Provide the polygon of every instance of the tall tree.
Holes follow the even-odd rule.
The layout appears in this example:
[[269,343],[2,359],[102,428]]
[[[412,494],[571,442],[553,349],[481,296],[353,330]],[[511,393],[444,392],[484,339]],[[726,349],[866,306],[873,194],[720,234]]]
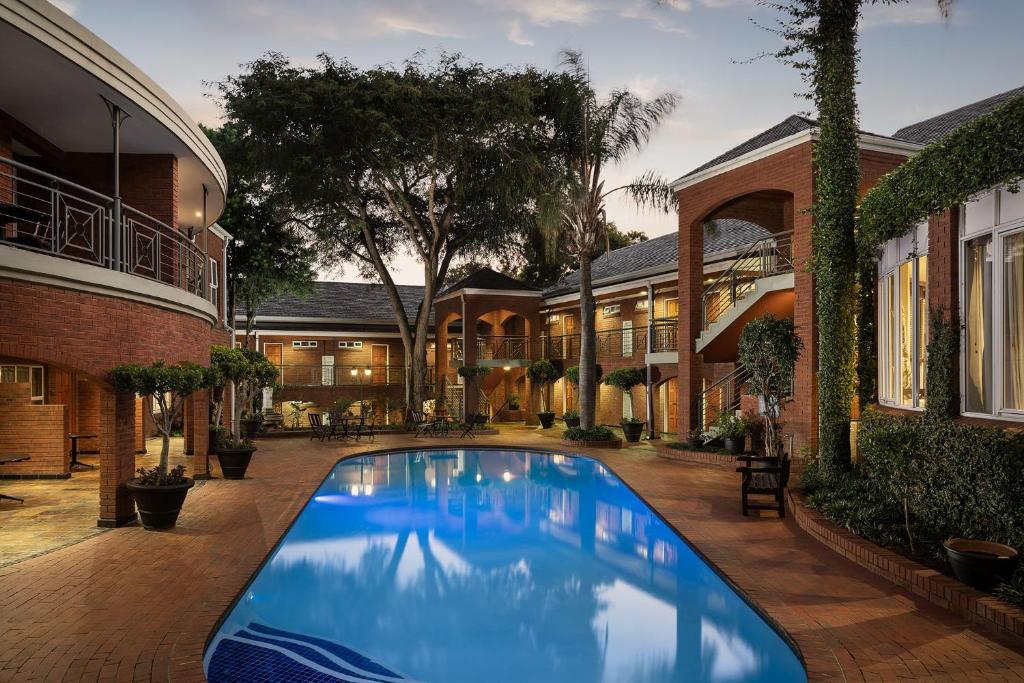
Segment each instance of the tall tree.
[[677,106],[676,94],[666,93],[646,101],[624,89],[613,90],[607,97],[600,98],[592,86],[580,52],[567,52],[564,56],[565,73],[554,79],[548,102],[552,110],[552,172],[548,192],[540,206],[540,224],[553,248],[562,248],[578,265],[580,272],[581,335],[579,373],[579,406],[581,428],[592,429],[595,425],[596,391],[596,338],[591,270],[592,259],[605,248],[607,227],[605,203],[610,195],[621,191],[640,206],[656,207],[667,211],[675,205],[675,198],[664,178],[651,171],[623,185],[606,189],[604,174],[608,166],[619,164],[644,148],[661,123]]
[[[557,235],[546,235],[538,229],[530,232],[522,237],[522,243],[518,245],[516,259],[518,267],[515,277],[543,288],[552,285],[574,269],[575,263],[565,250],[551,243],[552,239],[557,239]],[[618,228],[614,222],[608,222],[606,226],[604,251],[611,251],[643,242],[649,239],[646,234],[638,230],[624,231]]]
[[236,125],[228,123],[217,129],[202,127],[224,161],[228,172],[229,186],[226,207],[218,223],[234,237],[228,248],[228,305],[231,324],[235,326],[236,304],[242,307],[246,317],[245,344],[247,348],[254,328],[255,316],[260,305],[271,298],[289,293],[301,296],[310,293],[316,276],[314,268],[315,254],[309,243],[309,234],[301,222],[294,219],[289,206],[272,188],[268,178],[253,161]]
[[[220,90],[228,119],[237,124],[242,136],[270,178],[316,236],[322,262],[332,266],[343,260],[356,264],[363,273],[381,281],[389,297],[406,351],[407,402],[418,406],[425,398],[428,322],[433,301],[455,256],[501,249],[506,237],[530,219],[534,166],[530,158],[533,137],[542,131],[534,112],[541,80],[535,72],[491,69],[453,55],[442,55],[436,63],[425,64],[418,55],[398,68],[386,66],[363,70],[322,54],[315,67],[294,67],[281,55],[271,54],[246,66],[244,72],[221,83]],[[404,250],[416,257],[423,269],[424,297],[413,320],[407,316],[391,271],[392,258]]]
[[[860,176],[859,171],[858,111],[855,91],[859,59],[858,26],[864,4],[897,4],[904,0],[794,0],[784,3],[762,0],[762,4],[778,9],[783,15],[781,34],[787,44],[775,55],[801,70],[810,87],[809,96],[817,108],[820,137],[814,149],[815,183],[812,236],[813,257],[811,267],[815,277],[815,304],[818,340],[819,459],[826,471],[848,468],[851,460],[850,437],[851,408],[855,389],[857,334],[857,265],[855,243],[855,220]],[[948,19],[953,0],[936,0],[940,12]]]

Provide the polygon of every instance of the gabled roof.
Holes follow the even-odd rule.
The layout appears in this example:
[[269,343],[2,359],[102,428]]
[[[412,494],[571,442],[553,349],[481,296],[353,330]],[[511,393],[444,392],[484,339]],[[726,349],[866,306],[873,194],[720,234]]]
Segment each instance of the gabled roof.
[[[269,300],[259,307],[256,314],[257,318],[263,316],[363,321],[396,325],[390,298],[382,284],[324,281],[314,282],[312,295],[305,299],[292,295],[286,295]],[[423,297],[423,287],[416,285],[396,285],[409,320],[414,320]],[[236,315],[244,317],[244,308],[236,307]]]
[[896,138],[922,144],[931,143],[952,132],[961,126],[974,120],[998,107],[1014,97],[1024,95],[1024,87],[1019,87],[967,105],[902,128],[895,133]]
[[476,289],[518,291],[541,291],[536,287],[532,286],[504,274],[485,267],[475,271],[457,282],[442,289],[437,295],[440,296],[464,289]]
[[816,127],[817,121],[798,115],[792,115],[778,124],[753,137],[684,175],[683,177],[688,177],[707,169],[737,158],[773,143],[801,132]]
[[[678,262],[678,231],[674,232],[603,254],[592,262],[592,280],[595,284],[608,279],[628,280],[630,274],[654,271],[672,272],[676,270]],[[753,223],[737,219],[717,219],[704,225],[704,255],[732,250],[767,237],[772,233],[766,229]],[[543,292],[546,297],[557,296],[579,291],[580,274],[578,270],[570,273]]]

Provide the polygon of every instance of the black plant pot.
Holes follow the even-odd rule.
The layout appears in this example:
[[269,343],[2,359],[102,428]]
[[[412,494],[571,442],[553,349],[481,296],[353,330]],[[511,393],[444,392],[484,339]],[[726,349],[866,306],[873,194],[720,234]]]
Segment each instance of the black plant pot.
[[981,591],[990,592],[1000,583],[1011,580],[1019,560],[1018,552],[1011,547],[1000,543],[955,538],[947,540],[944,544],[948,558],[957,579]]
[[553,423],[556,415],[552,412],[538,412],[537,416],[542,426],[542,428],[546,429],[551,427]]
[[258,419],[242,419],[240,422],[240,434],[242,438],[251,438],[257,435],[262,421]]
[[745,438],[724,438],[724,449],[730,454],[737,455],[742,453],[745,442]]
[[580,425],[580,417],[564,417],[563,419],[565,424],[567,428],[578,428]]
[[634,443],[639,442],[642,435],[645,424],[645,422],[622,422],[620,426],[621,426],[626,441]]
[[243,448],[217,449],[217,453],[218,459],[224,478],[236,480],[244,479],[248,467],[253,453],[256,449],[251,447]]
[[143,525],[146,529],[155,530],[162,530],[174,528],[188,491],[194,484],[193,479],[187,479],[184,483],[171,485],[159,486],[140,485],[136,480],[129,481],[126,485],[133,498]]

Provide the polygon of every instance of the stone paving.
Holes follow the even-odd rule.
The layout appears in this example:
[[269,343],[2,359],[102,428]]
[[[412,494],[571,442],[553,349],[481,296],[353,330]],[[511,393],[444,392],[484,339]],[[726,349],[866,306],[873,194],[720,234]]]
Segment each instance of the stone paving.
[[[262,440],[246,481],[213,480],[191,492],[176,530],[156,534],[134,526],[118,529],[0,568],[0,681],[202,681],[202,651],[210,631],[338,457],[364,450],[411,444],[409,436],[381,436],[375,444],[320,443],[303,440]],[[644,497],[794,638],[802,654],[812,680],[892,681],[901,680],[970,681],[1024,680],[1024,656],[986,633],[868,573],[808,537],[789,520],[743,518],[739,513],[737,476],[728,469],[659,459],[648,446],[614,451],[592,451]],[[481,436],[473,444],[558,447],[558,441],[529,428],[506,428],[498,436]]]

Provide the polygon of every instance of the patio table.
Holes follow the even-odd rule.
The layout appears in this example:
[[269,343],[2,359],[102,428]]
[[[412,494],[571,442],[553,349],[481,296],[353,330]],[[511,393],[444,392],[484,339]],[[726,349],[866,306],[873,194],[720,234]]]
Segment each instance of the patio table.
[[[8,455],[4,456],[0,455],[0,465],[4,465],[13,463],[26,461],[31,459],[31,457],[27,455]],[[24,503],[23,499],[3,494],[0,494],[0,500],[4,499],[18,501],[16,502]]]
[[87,467],[91,469],[95,469],[95,465],[81,462],[77,459],[79,454],[78,443],[79,439],[89,439],[98,438],[98,434],[80,433],[70,433],[66,436],[71,440],[71,448],[70,455],[71,459],[70,466],[72,470],[77,466]]

